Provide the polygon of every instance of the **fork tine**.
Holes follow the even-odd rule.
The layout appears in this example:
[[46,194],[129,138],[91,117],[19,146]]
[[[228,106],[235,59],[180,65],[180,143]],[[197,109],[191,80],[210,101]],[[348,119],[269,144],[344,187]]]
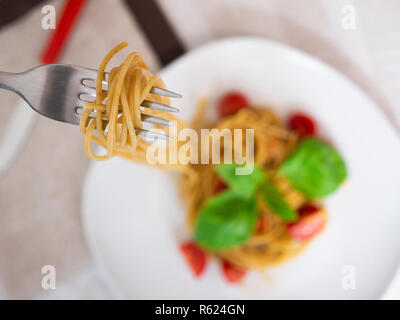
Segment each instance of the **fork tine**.
[[[159,139],[164,141],[172,139],[171,137],[159,132],[152,131],[144,129],[136,128],[135,127],[135,131],[138,136],[147,141],[155,140]],[[104,120],[103,119],[104,128],[104,132],[107,133],[108,131],[108,122]],[[88,121],[94,121],[94,119],[92,118]]]
[[[150,93],[158,95],[170,97],[175,98],[181,98],[183,97],[179,94],[165,89],[159,87],[153,86],[150,91]],[[102,85],[106,87],[107,88],[103,88],[103,90],[107,90],[108,88],[108,86],[109,72],[105,72],[104,80],[102,80]]]
[[[141,113],[141,117],[142,121],[150,124],[154,124],[167,127],[171,127],[176,125],[175,122],[171,121],[161,118],[153,116],[142,114]],[[79,116],[82,116],[84,108],[82,107],[76,107],[76,111]],[[88,117],[89,119],[93,119],[96,115],[96,111],[93,111]],[[118,113],[118,118],[122,117],[122,113]],[[107,122],[107,120],[104,116],[103,120]]]
[[179,110],[178,108],[174,107],[168,105],[150,101],[144,100],[141,105],[143,107],[145,107],[161,111],[172,112],[178,112]]
[[[150,101],[144,100],[141,105],[141,107],[153,109],[160,111],[173,112],[179,112],[179,109],[168,105]],[[84,104],[87,102],[94,102],[91,100],[84,100],[80,97],[79,96],[78,102],[78,106],[83,108]],[[104,102],[107,101],[106,99]]]
[[174,98],[182,98],[182,96],[181,95],[165,89],[163,89],[155,86],[154,85],[150,91],[150,93],[151,93],[159,95],[166,96]]
[[171,121],[161,118],[153,116],[142,114],[141,117],[142,121],[145,122],[162,126],[168,127],[175,126],[175,123]]
[[168,136],[158,132],[146,130],[144,129],[134,129],[137,131],[137,135],[145,140],[158,140],[156,139],[165,140],[169,140],[172,138]]

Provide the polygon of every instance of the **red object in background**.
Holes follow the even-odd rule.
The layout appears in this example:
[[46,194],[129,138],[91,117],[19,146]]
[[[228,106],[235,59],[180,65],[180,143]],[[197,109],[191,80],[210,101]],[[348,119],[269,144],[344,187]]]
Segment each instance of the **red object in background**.
[[239,110],[244,107],[247,107],[249,104],[247,99],[245,96],[238,92],[229,92],[223,96],[219,103],[219,113],[220,117],[224,117],[235,113]]
[[324,226],[326,221],[326,218],[322,211],[317,207],[313,205],[307,205],[299,209],[299,220],[295,222],[288,225],[288,231],[291,236],[296,239],[301,240],[305,240],[310,238],[317,234]]
[[226,261],[223,261],[222,268],[223,268],[223,272],[225,277],[228,282],[234,283],[238,282],[243,279],[247,271],[247,270],[237,267],[233,265]]
[[213,191],[213,193],[214,195],[219,193],[224,190],[227,189],[227,185],[220,179],[218,177]]
[[46,47],[41,56],[40,61],[42,64],[46,64],[55,63],[59,56],[59,54],[65,42],[73,24],[77,17],[79,12],[86,0],[67,0],[65,5],[60,19]]
[[206,266],[207,258],[206,253],[193,242],[187,242],[182,244],[181,244],[180,248],[187,262],[191,268],[191,269],[196,277],[199,277],[204,271]]
[[299,135],[301,137],[312,135],[316,134],[316,130],[317,132],[315,121],[309,116],[305,114],[301,113],[295,113],[290,116],[289,120],[289,124],[290,128],[296,131]]

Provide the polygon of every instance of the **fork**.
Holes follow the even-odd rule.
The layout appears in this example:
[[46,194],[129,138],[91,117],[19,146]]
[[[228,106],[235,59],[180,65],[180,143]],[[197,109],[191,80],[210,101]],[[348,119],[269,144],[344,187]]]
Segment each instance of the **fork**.
[[[15,92],[25,100],[31,108],[42,115],[52,119],[76,125],[80,123],[80,119],[83,113],[85,103],[94,101],[96,97],[96,86],[97,70],[75,66],[62,64],[45,64],[21,73],[14,73],[0,72],[0,87]],[[179,109],[165,104],[144,100],[141,106],[142,111],[148,108],[161,111],[174,112],[180,111]],[[170,138],[162,133],[148,130],[141,128],[137,128],[136,134],[145,140],[163,139],[166,140]],[[159,117],[142,114],[141,118],[143,122],[149,124],[170,127],[175,123]],[[158,87],[153,86],[150,92],[157,95],[165,96],[175,98],[181,98],[181,95]],[[108,84],[108,74],[107,73],[103,83],[103,90],[107,90]]]

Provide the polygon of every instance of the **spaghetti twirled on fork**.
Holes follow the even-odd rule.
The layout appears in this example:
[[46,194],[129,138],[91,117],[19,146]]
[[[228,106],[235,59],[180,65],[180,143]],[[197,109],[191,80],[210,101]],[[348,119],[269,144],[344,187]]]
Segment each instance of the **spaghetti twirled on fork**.
[[[153,116],[160,115],[164,118],[176,120],[167,112],[157,111],[147,108],[141,111],[141,106],[144,100],[148,100],[169,105],[169,98],[150,93],[153,86],[166,88],[160,77],[152,74],[139,54],[135,52],[129,54],[121,65],[110,70],[108,81],[108,90],[103,90],[102,82],[105,78],[105,70],[109,62],[116,53],[127,46],[127,42],[122,42],[111,50],[103,60],[99,68],[96,83],[96,98],[94,102],[85,104],[85,109],[80,124],[80,128],[85,137],[84,144],[85,150],[89,157],[95,160],[104,160],[114,156],[120,156],[135,161],[145,162],[145,151],[149,144],[137,135],[137,130],[143,128],[141,114]],[[95,155],[91,148],[91,140],[106,149],[106,155]]]

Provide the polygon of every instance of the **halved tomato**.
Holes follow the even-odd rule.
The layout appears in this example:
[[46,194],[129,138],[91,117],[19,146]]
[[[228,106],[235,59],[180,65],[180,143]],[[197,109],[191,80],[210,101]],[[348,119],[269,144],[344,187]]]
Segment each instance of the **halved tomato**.
[[238,92],[229,92],[222,97],[219,103],[219,113],[220,117],[224,117],[235,113],[242,108],[246,107],[250,104],[249,103],[246,97],[242,94]]
[[180,248],[187,262],[191,268],[191,269],[196,277],[198,277],[204,272],[206,265],[207,261],[207,257],[206,253],[193,242],[191,241],[181,244]]
[[299,209],[299,219],[295,222],[288,225],[288,231],[291,236],[296,239],[301,240],[305,240],[310,238],[316,235],[324,226],[326,222],[326,217],[322,209],[316,206],[312,205],[307,205]]
[[246,269],[241,268],[237,267],[226,261],[223,261],[223,272],[225,277],[228,282],[234,283],[238,282],[243,279],[247,271]]
[[294,113],[290,116],[289,120],[289,124],[290,128],[294,130],[298,133],[300,137],[315,135],[317,130],[315,122],[311,117],[303,113]]

